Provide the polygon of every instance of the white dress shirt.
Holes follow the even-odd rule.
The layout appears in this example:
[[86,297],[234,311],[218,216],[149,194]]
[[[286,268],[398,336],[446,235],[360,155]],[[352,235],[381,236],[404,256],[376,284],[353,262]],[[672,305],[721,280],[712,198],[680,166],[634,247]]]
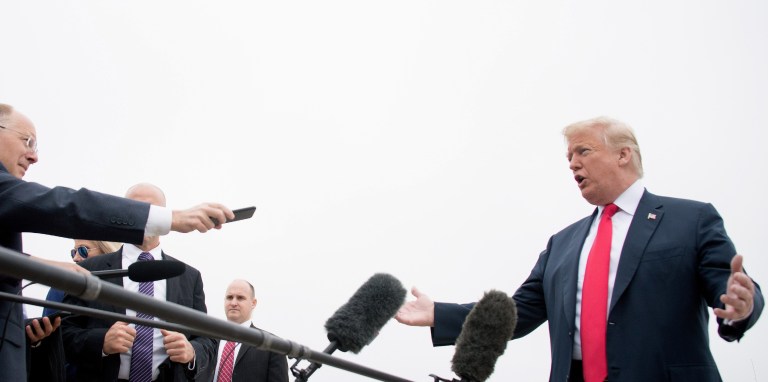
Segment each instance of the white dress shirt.
[[[158,366],[168,357],[163,342],[163,337],[159,329],[153,328],[153,346],[152,379],[155,380],[159,375]],[[143,251],[134,245],[130,244],[124,244],[122,250],[122,268],[126,270],[129,266],[137,261],[139,256]],[[118,379],[129,379],[131,350],[120,354],[121,361]],[[161,301],[166,301],[166,280],[154,281],[154,299]],[[139,284],[127,277],[123,279],[124,290],[139,293]],[[159,246],[149,251],[155,260],[162,260],[162,250]],[[132,310],[126,308],[126,316],[136,317],[136,311]],[[135,328],[135,323],[129,325]],[[153,320],[159,320],[156,316]]]

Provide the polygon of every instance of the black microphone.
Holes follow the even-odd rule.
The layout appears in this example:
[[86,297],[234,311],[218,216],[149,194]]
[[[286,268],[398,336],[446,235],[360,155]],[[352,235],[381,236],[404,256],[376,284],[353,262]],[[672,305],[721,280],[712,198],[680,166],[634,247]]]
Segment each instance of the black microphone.
[[[324,352],[330,354],[338,349],[345,352],[350,351],[356,354],[376,337],[383,326],[394,316],[405,300],[406,290],[396,278],[388,274],[382,273],[375,274],[359,288],[346,304],[342,306],[326,321],[325,326],[330,343]],[[321,364],[313,363],[305,370],[296,370],[297,361],[290,369],[298,381],[306,381]]]
[[148,282],[166,279],[178,276],[184,273],[186,269],[186,265],[182,262],[170,260],[154,260],[150,261],[138,261],[128,266],[128,269],[92,271],[91,274],[100,278],[124,277],[126,276],[134,282]]
[[462,382],[484,382],[493,372],[497,358],[504,353],[508,341],[512,338],[517,321],[517,314],[515,301],[502,292],[491,290],[482,297],[469,313],[463,325],[462,330],[456,341],[455,351],[452,361],[452,371],[461,378]]

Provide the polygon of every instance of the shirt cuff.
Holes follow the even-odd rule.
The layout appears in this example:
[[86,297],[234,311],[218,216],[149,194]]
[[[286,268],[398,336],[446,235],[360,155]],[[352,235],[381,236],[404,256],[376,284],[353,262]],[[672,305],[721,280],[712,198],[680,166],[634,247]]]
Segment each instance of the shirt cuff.
[[196,355],[191,362],[189,362],[187,367],[189,371],[194,370],[195,370],[196,357]]
[[147,223],[145,229],[145,236],[160,236],[168,234],[170,232],[172,221],[172,211],[171,209],[154,205],[150,205],[149,213]]

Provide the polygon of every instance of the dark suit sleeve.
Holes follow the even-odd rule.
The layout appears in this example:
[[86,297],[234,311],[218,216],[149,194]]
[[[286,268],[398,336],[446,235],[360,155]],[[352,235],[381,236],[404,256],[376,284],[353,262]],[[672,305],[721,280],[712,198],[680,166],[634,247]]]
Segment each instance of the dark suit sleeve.
[[[75,314],[62,319],[61,329],[64,346],[64,351],[68,362],[78,369],[78,375],[88,375],[92,378],[102,374],[105,370],[109,370],[108,374],[112,373],[116,374],[120,364],[120,354],[111,354],[103,358],[102,354],[105,336],[108,330],[115,322]],[[88,302],[65,293],[63,303],[109,311],[106,305],[95,301]],[[105,254],[80,263],[79,264],[90,271],[103,269],[101,262],[114,254]]]
[[[543,284],[544,271],[548,258],[549,250],[551,243],[551,238],[547,249],[541,253],[537,262],[528,278],[515,293],[513,297],[516,303],[518,318],[513,338],[519,338],[528,334],[547,320],[546,303],[544,299]],[[453,345],[461,331],[463,323],[476,303],[462,304],[436,302],[434,310],[434,325],[431,329],[431,335],[433,346]]]
[[[726,292],[727,282],[730,275],[730,262],[737,252],[725,230],[722,218],[711,204],[706,204],[700,213],[697,229],[699,233],[699,279],[702,286],[703,295],[710,307],[715,308],[724,308],[724,304],[719,300],[720,296]],[[741,339],[747,330],[753,326],[761,314],[764,306],[764,299],[759,285],[755,283],[754,307],[751,316],[733,325],[725,325],[722,319],[718,319],[718,334],[728,342]]]
[[269,382],[288,382],[288,374],[287,357],[281,354],[269,352],[268,379]]
[[0,171],[0,232],[33,232],[71,238],[136,243],[142,242],[149,211],[149,204],[92,191],[84,188],[77,190],[61,187],[49,188],[33,182],[27,182],[16,178],[5,171]]
[[446,303],[436,302],[434,309],[434,324],[431,330],[431,335],[433,346],[442,346],[453,345],[461,331],[463,323],[474,305],[474,303],[466,304]]
[[29,347],[30,355],[31,359],[28,363],[28,377],[27,382],[64,382],[66,379],[65,364],[65,360],[62,341],[61,330],[56,330],[49,336],[43,339],[37,347],[33,348]]

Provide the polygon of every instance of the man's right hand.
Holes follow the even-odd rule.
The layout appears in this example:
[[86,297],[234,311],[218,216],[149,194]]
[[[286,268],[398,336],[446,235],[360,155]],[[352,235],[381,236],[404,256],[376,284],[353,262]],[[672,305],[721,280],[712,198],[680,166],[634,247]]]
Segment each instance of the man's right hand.
[[429,296],[420,292],[416,287],[413,287],[411,291],[416,300],[407,302],[400,308],[394,318],[400,323],[411,326],[434,326],[434,303]]
[[196,230],[202,233],[214,228],[221,229],[222,224],[228,219],[234,219],[234,214],[230,209],[223,205],[215,203],[204,203],[197,206],[184,210],[173,210],[172,215],[171,231],[186,233]]
[[118,321],[113,325],[109,329],[105,335],[103,349],[104,354],[124,353],[131,349],[136,334],[136,330],[125,322]]

